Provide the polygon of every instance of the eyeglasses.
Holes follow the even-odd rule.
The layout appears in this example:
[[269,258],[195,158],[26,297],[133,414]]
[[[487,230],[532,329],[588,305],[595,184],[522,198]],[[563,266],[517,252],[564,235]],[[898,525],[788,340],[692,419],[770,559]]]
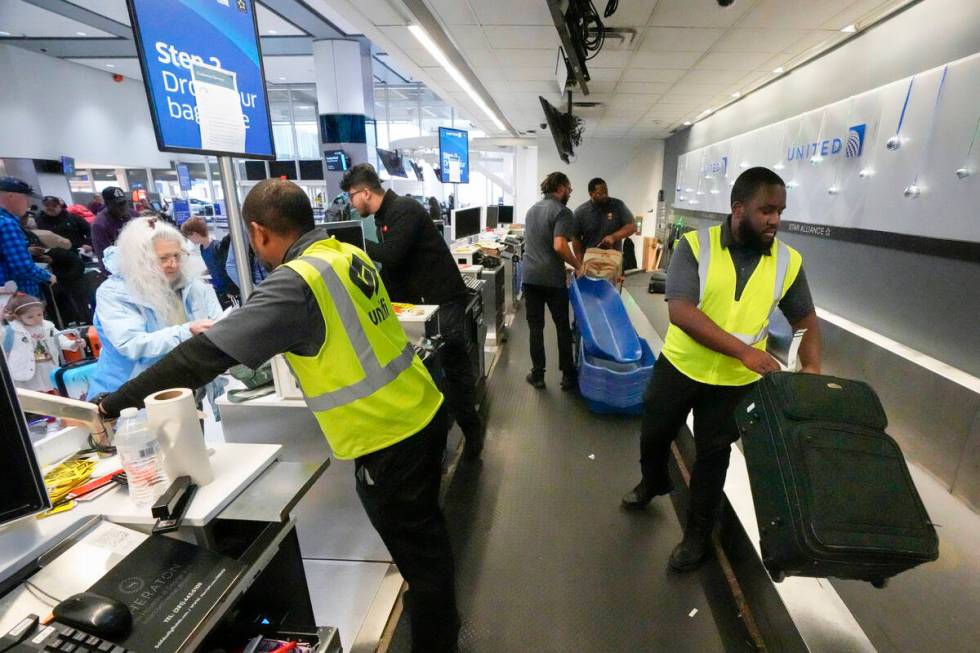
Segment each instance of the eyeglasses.
[[157,257],[158,261],[162,264],[166,264],[172,261],[179,263],[183,260],[184,254],[182,253],[176,253]]

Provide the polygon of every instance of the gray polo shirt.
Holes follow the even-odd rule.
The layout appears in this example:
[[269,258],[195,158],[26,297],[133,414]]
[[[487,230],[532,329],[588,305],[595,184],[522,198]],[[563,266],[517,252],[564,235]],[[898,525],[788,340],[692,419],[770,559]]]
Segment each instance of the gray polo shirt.
[[[603,238],[614,233],[627,225],[636,223],[633,214],[621,200],[610,197],[605,205],[596,205],[591,199],[577,207],[574,213],[574,234],[583,244],[586,248],[598,247]],[[617,243],[618,248],[622,247],[621,243]]]
[[565,287],[565,276],[564,261],[554,250],[554,238],[559,236],[571,240],[573,236],[573,216],[571,211],[563,204],[552,197],[547,197],[534,204],[528,211],[525,218],[525,252],[523,260],[523,282],[527,284],[561,288]]
[[[697,261],[686,238],[681,238],[676,244],[668,269],[665,296],[665,300],[678,299],[687,299],[696,305],[699,301],[700,287]],[[730,251],[736,270],[736,283],[735,300],[739,299],[748,281],[762,257],[772,255],[771,251],[763,253],[750,247],[740,245],[734,241],[730,227],[731,216],[727,217],[721,228],[721,245]],[[794,323],[805,317],[814,311],[814,305],[802,265],[798,275],[778,305],[790,323]]]
[[[255,368],[279,353],[288,352],[304,356],[312,356],[318,353],[326,338],[326,327],[321,311],[309,286],[299,274],[289,267],[280,266],[258,285],[245,304],[214,325],[207,333],[208,340],[231,357],[249,367]],[[314,229],[300,237],[286,252],[284,263],[297,258],[313,243],[329,238],[327,233],[319,229]]]

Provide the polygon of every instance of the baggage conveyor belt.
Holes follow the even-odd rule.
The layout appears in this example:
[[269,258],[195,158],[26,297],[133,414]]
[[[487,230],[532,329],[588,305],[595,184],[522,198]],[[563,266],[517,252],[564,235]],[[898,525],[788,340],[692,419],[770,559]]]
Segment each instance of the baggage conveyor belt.
[[[486,449],[479,464],[460,462],[446,491],[445,510],[456,557],[458,600],[463,618],[460,653],[533,652],[539,653],[664,651],[701,653],[755,651],[720,566],[714,559],[697,572],[684,575],[667,572],[667,558],[683,534],[670,499],[658,497],[645,512],[625,512],[619,506],[621,496],[639,479],[639,418],[593,415],[579,397],[560,391],[554,328],[549,319],[546,326],[546,347],[549,363],[545,390],[535,390],[523,380],[530,367],[527,327],[521,312],[488,384],[489,417]],[[387,650],[392,653],[410,651],[408,619],[402,615]]]

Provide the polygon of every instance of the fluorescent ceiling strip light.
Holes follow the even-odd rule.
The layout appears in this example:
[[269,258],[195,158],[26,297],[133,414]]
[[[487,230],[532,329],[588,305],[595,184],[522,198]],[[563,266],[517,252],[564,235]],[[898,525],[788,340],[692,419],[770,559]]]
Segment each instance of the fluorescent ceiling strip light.
[[467,94],[473,101],[490,119],[497,128],[502,131],[507,131],[507,129],[477,92],[473,88],[457,68],[453,65],[442,51],[422,28],[416,25],[411,25],[407,28],[413,35],[449,74],[452,78]]

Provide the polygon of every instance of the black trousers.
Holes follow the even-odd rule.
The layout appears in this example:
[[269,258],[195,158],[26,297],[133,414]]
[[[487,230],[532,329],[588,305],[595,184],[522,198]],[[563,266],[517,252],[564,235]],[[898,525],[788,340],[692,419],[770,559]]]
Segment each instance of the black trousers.
[[413,653],[440,653],[454,650],[460,625],[456,606],[454,580],[454,563],[444,519],[438,500],[441,477],[442,454],[446,444],[448,423],[445,407],[441,409],[422,431],[394,445],[355,459],[356,489],[370,521],[381,537],[409,586],[405,599],[412,629]]
[[697,518],[712,519],[721,500],[731,451],[730,445],[739,438],[734,418],[734,410],[754,384],[742,386],[717,386],[694,381],[675,368],[665,356],[660,356],[655,364],[652,378],[645,393],[641,430],[641,465],[644,483],[649,490],[659,493],[670,487],[668,469],[671,453],[671,444],[684,424],[689,413],[693,410],[696,459],[691,475],[690,488],[691,497],[690,514]]
[[546,368],[546,360],[544,344],[544,332],[545,320],[544,309],[546,305],[555,324],[557,335],[560,370],[564,373],[575,374],[575,368],[572,355],[572,336],[569,321],[569,301],[567,288],[552,287],[524,284],[524,298],[527,320],[530,332],[530,353],[532,361],[532,372],[537,375],[543,375]]
[[464,297],[456,301],[440,305],[438,314],[439,330],[444,342],[440,363],[446,378],[444,390],[449,411],[459,425],[465,436],[479,437],[481,433],[481,421],[475,407],[475,396],[476,376],[467,348],[464,325],[466,304],[468,300]]

